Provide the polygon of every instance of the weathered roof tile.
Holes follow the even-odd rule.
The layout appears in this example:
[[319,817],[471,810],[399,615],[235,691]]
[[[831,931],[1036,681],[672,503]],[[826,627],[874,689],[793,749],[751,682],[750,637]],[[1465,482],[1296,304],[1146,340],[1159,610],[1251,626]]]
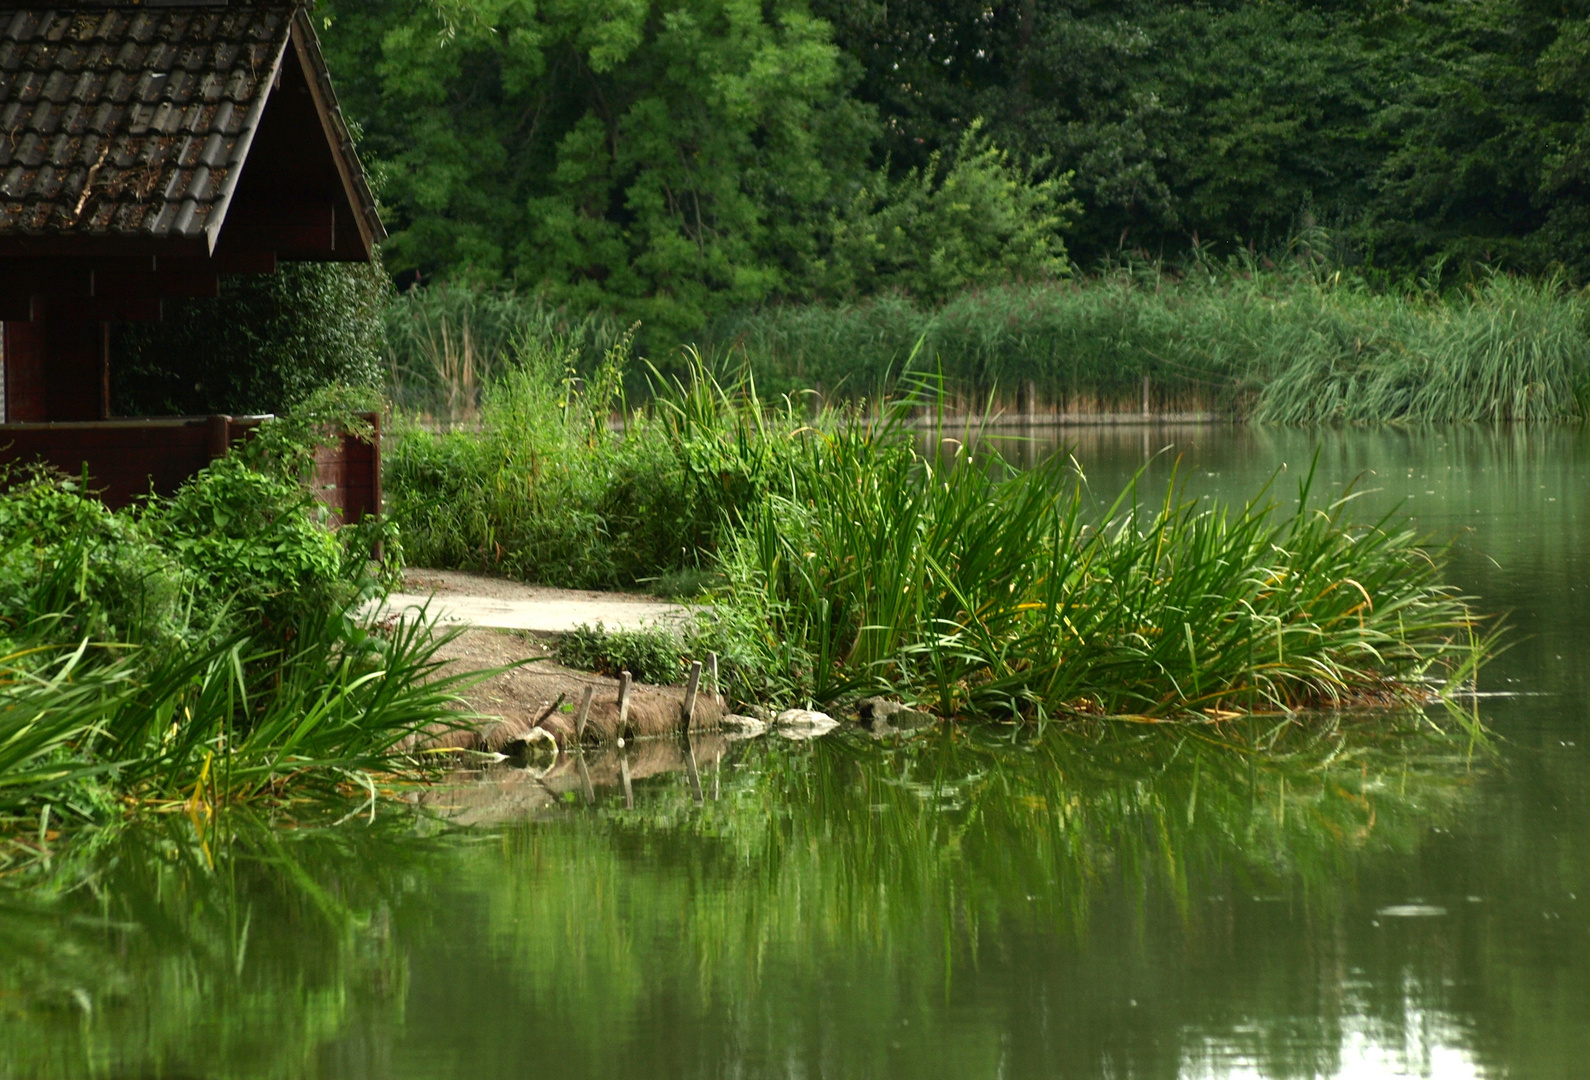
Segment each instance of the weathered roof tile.
[[268,89],[276,63],[287,46],[294,8],[290,1],[233,2],[225,7],[113,7],[94,10],[35,8],[0,12],[0,170],[0,232],[65,231],[106,235],[197,236],[247,149],[240,132]]

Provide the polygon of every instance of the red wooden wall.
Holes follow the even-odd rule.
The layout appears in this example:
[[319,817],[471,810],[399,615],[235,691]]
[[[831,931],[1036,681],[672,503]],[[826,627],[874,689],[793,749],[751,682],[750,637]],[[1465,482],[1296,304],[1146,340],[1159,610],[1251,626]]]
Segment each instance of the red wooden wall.
[[[112,420],[79,422],[0,424],[0,462],[44,462],[76,477],[87,467],[90,486],[107,505],[118,509],[151,492],[169,496],[186,480],[260,424],[261,418],[215,416],[205,417]],[[345,435],[318,453],[312,485],[315,495],[333,509],[337,523],[381,511],[379,415],[366,414],[376,433],[372,442]]]

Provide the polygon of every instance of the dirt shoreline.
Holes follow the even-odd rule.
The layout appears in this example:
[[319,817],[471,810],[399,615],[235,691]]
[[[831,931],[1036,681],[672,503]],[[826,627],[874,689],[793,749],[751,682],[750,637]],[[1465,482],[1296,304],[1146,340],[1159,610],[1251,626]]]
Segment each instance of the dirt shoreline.
[[[446,661],[445,674],[514,666],[470,687],[461,694],[468,711],[485,718],[457,730],[433,732],[426,745],[503,753],[537,726],[550,733],[561,750],[573,745],[575,713],[588,687],[594,691],[583,742],[589,746],[615,742],[617,737],[619,681],[615,678],[564,667],[553,660],[550,639],[518,632],[476,628],[464,631],[438,649],[437,658]],[[625,736],[631,738],[681,734],[685,688],[637,683],[632,686]],[[698,694],[691,731],[715,732],[725,709],[705,683]]]

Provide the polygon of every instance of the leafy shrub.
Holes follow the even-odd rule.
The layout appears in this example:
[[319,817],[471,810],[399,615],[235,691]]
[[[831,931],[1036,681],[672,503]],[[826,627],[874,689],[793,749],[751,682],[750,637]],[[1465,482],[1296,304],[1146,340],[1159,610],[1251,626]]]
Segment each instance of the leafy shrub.
[[133,515],[114,513],[83,493],[78,481],[45,469],[12,470],[0,466],[0,649],[5,637],[21,635],[40,619],[56,619],[52,632],[65,641],[87,636],[131,642],[160,642],[179,633],[186,619],[183,609],[188,577],[178,561],[152,539]]
[[885,290],[901,291],[926,303],[941,303],[970,286],[1024,279],[1061,277],[1070,270],[1062,237],[1078,204],[1064,201],[1070,175],[1039,181],[979,135],[981,124],[974,121],[963,134],[958,147],[947,163],[934,153],[926,167],[892,180],[886,166],[831,219],[826,237],[827,258],[814,267],[814,285],[817,295],[840,296],[870,295]]
[[554,652],[555,659],[565,666],[615,676],[626,670],[639,681],[656,685],[666,685],[679,681],[684,667],[684,650],[675,634],[663,629],[609,630],[599,621],[595,626],[583,624],[559,637]]
[[380,265],[290,262],[268,275],[223,276],[219,297],[170,302],[164,321],[123,325],[114,341],[111,368],[113,410],[124,415],[258,414],[284,412],[308,398],[318,388],[335,383],[373,387],[380,385],[385,305],[391,288]]
[[555,342],[524,342],[514,364],[484,395],[481,432],[436,434],[413,428],[398,430],[386,453],[385,489],[392,518],[403,534],[406,552],[417,564],[492,572],[563,587],[630,586],[670,571],[699,568],[709,558],[734,507],[755,496],[776,469],[779,445],[758,431],[760,408],[727,408],[727,391],[712,388],[703,369],[684,381],[658,384],[651,414],[628,414],[623,432],[610,431],[609,419],[622,402],[621,386],[629,343],[621,341],[589,380],[573,380],[573,352]]

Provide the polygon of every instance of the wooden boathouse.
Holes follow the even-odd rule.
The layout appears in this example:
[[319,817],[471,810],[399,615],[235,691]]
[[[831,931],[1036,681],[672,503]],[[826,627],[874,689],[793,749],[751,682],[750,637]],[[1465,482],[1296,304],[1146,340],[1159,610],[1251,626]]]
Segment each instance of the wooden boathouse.
[[[76,475],[85,469],[107,503],[120,506],[151,490],[167,494],[259,422],[257,417],[136,418],[111,415],[111,326],[122,320],[160,320],[169,300],[216,296],[223,275],[272,273],[284,260],[367,261],[384,235],[305,5],[235,0],[83,0],[57,7],[0,1],[0,461],[42,460]],[[379,426],[374,442],[345,438],[320,457],[322,495],[351,519],[380,509]]]

